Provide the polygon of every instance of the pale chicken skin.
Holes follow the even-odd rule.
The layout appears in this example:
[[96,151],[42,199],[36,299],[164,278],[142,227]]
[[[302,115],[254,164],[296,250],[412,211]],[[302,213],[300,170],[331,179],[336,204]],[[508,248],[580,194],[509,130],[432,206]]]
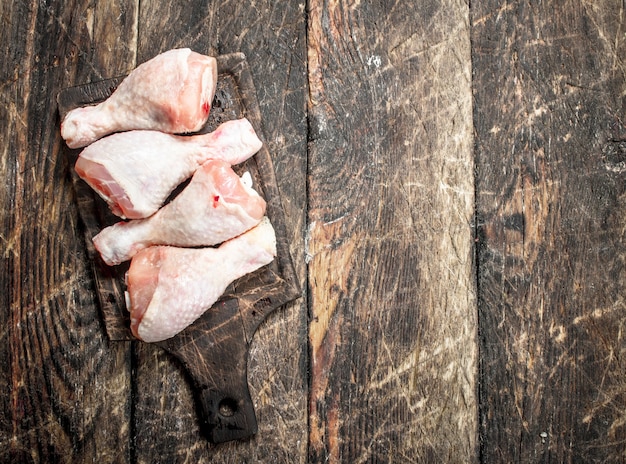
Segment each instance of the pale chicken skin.
[[206,123],[214,97],[217,81],[217,60],[213,57],[205,56],[186,48],[167,51],[140,65],[127,76],[108,99],[97,105],[78,108],[67,113],[61,125],[61,134],[70,149],[83,147],[113,132],[141,129],[156,130],[169,133],[189,133],[197,131]]
[[257,226],[245,233],[224,243],[218,248],[180,248],[168,246],[151,247],[140,252],[133,258],[127,276],[127,304],[131,317],[131,330],[136,337],[146,342],[157,342],[173,337],[192,323],[215,303],[233,281],[270,263],[276,255],[276,239],[274,229],[266,216]]
[[139,251],[153,245],[169,245],[185,247],[206,246],[216,245],[248,230],[258,224],[265,212],[266,202],[252,187],[249,175],[240,177],[234,172],[228,163],[218,160],[209,160],[198,169],[189,183],[180,194],[149,218],[117,223],[102,230],[92,241],[106,264],[115,265],[130,259]]
[[231,165],[239,164],[253,155],[261,148],[262,144],[250,122],[243,118],[223,123],[212,133],[182,136],[153,131],[137,130],[113,134],[96,141],[81,152],[75,165],[76,172],[84,180],[106,201],[113,213],[123,218],[136,219],[145,218],[155,213],[179,184],[190,177],[208,159],[222,160]]

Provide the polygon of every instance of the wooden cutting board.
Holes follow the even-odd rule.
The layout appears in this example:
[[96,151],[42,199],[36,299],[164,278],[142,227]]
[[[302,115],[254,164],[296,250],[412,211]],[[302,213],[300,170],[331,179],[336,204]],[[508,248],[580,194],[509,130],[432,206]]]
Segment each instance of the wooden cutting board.
[[[269,265],[234,282],[218,302],[199,319],[177,336],[157,344],[177,358],[188,372],[198,403],[204,428],[210,441],[216,443],[249,437],[257,432],[256,419],[247,384],[247,366],[248,350],[253,336],[258,326],[271,311],[300,296],[300,291],[286,240],[285,223],[271,158],[266,143],[254,157],[233,168],[239,175],[248,170],[252,175],[254,187],[267,202],[267,215],[275,228],[277,239],[277,258]],[[103,263],[91,240],[103,228],[121,220],[112,214],[104,201],[71,169],[76,195],[85,235],[85,245],[92,260],[94,279],[107,334],[111,340],[133,340],[124,295],[124,278],[129,262],[111,268]],[[218,56],[218,84],[209,120],[201,132],[211,131],[225,121],[246,117],[252,124],[259,137],[264,141],[261,119],[253,82],[244,54]],[[59,94],[57,99],[61,119],[73,108],[97,103],[107,98],[121,81],[122,77],[65,89]],[[80,151],[65,147],[65,153],[73,166]]]

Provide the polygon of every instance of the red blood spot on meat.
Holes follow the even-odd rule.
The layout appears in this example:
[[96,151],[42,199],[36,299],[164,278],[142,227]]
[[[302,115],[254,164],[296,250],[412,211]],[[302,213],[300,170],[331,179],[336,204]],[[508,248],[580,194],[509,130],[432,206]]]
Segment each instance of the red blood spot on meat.
[[210,105],[208,101],[203,103],[202,108],[205,114],[208,114],[210,109]]
[[218,204],[220,198],[219,195],[215,195],[213,198],[213,207],[216,208]]

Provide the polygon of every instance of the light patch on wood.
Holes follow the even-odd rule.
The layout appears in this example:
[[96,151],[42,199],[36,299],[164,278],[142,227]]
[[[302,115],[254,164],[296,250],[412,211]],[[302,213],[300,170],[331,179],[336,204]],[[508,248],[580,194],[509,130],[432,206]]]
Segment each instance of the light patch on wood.
[[321,449],[327,443],[330,457],[336,459],[339,455],[339,433],[341,419],[338,414],[338,405],[328,407],[326,420],[321,423],[319,414],[315,412],[319,401],[325,404],[325,398],[328,393],[328,377],[335,355],[336,348],[341,342],[341,334],[342,318],[333,319],[340,299],[348,290],[348,279],[350,275],[355,247],[359,240],[356,236],[337,245],[332,244],[341,236],[341,220],[325,222],[316,221],[311,223],[307,236],[307,249],[310,257],[312,273],[310,298],[312,311],[309,332],[309,341],[311,349],[311,359],[312,379],[310,395],[310,436],[311,446]]
[[356,236],[344,241],[338,246],[333,245],[333,241],[339,239],[341,223],[337,222],[321,223],[317,221],[312,223],[309,231],[307,243],[311,263],[311,269],[318,271],[310,276],[314,282],[312,286],[311,295],[313,312],[310,327],[310,339],[315,363],[315,353],[322,344],[329,327],[330,321],[337,306],[339,297],[348,290],[347,280],[350,274],[354,249],[359,240]]
[[562,343],[566,340],[567,334],[566,330],[564,326],[560,324],[559,325],[555,325],[554,321],[552,321],[550,326],[549,331],[550,334],[557,343]]
[[86,9],[85,14],[85,24],[89,37],[90,40],[93,40],[94,30],[94,8],[90,6]]
[[[503,260],[506,255],[508,261],[516,264],[512,270],[516,275],[520,276],[532,269],[538,257],[546,236],[546,231],[551,225],[548,220],[548,216],[551,210],[550,206],[554,198],[559,198],[559,182],[553,180],[546,163],[543,147],[533,151],[528,147],[528,152],[521,154],[522,160],[521,165],[515,167],[521,175],[515,177],[515,184],[512,194],[506,202],[498,205],[498,214],[494,215],[494,219],[485,225],[484,230],[486,236],[493,248],[498,250]],[[499,203],[499,195],[494,195],[494,203]]]
[[[139,6],[137,0],[132,4],[119,0],[97,3],[95,14],[97,18],[96,24],[92,23],[90,27],[94,29],[94,33],[98,40],[99,53],[93,59],[98,61],[96,67],[102,71],[103,77],[115,77],[129,72],[137,66],[137,51]],[[131,18],[126,18],[127,14]]]

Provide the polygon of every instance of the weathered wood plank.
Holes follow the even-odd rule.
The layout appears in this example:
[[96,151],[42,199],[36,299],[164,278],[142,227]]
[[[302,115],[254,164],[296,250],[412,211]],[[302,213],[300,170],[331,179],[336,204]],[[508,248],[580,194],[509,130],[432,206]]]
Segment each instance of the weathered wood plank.
[[310,2],[309,37],[310,135],[308,238],[311,371],[310,416],[310,462],[474,462],[476,446],[476,418],[475,379],[477,359],[471,223],[473,211],[471,76],[468,7],[463,1],[429,2],[371,2],[314,0]]
[[[292,257],[301,288],[305,288],[304,229],[306,214],[307,133],[306,22],[305,2],[278,2],[271,0],[245,2],[231,1],[220,2],[218,44],[219,53],[244,52],[252,73],[262,118],[264,142],[272,155],[277,182],[280,190]],[[249,384],[257,415],[259,430],[255,439],[237,448],[239,459],[232,462],[272,462],[305,463],[307,456],[307,399],[308,384],[306,327],[307,323],[306,296],[271,314],[259,328],[251,346],[248,368]],[[229,449],[218,449],[214,455],[217,462],[228,462]]]
[[626,320],[626,252],[624,246],[626,235],[626,126],[626,52],[624,3],[618,0],[586,1],[572,0],[558,3],[532,2],[504,3],[490,0],[472,5],[472,31],[477,159],[477,196],[479,225],[479,302],[481,366],[480,414],[481,454],[483,462],[623,462],[626,455],[626,395],[623,327]]
[[[170,356],[157,347],[141,344],[136,345],[136,360],[137,366],[135,403],[136,455],[138,462],[172,461],[207,462],[263,462],[272,459],[282,462],[302,462],[306,457],[306,384],[304,357],[306,353],[305,313],[300,302],[269,316],[254,337],[249,360],[249,383],[258,421],[259,431],[257,437],[246,442],[235,442],[217,446],[210,445],[200,429],[194,401],[188,380]],[[220,54],[242,51],[247,54],[258,93],[266,144],[274,158],[280,188],[288,192],[283,198],[292,251],[302,250],[302,229],[305,200],[306,135],[304,10],[293,4],[277,9],[269,1],[255,3],[255,8],[232,2],[194,2],[174,3],[164,8],[162,2],[142,2],[138,56],[143,60],[172,47],[189,46],[200,52]],[[294,255],[300,278],[304,277],[303,258]],[[259,41],[268,45],[262,51],[258,50]],[[172,33],[162,34],[165,24]],[[296,180],[296,184],[286,183],[285,179]],[[197,13],[188,14],[188,7]]]
[[[98,52],[104,61],[94,59],[96,24],[105,24],[118,37],[134,37],[136,2],[114,2],[106,9],[98,9],[85,2],[44,3],[38,2],[3,2],[0,36],[2,47],[0,142],[3,152],[0,167],[2,208],[0,212],[2,267],[0,274],[3,303],[0,307],[0,370],[0,387],[3,391],[0,414],[0,461],[21,462],[60,462],[125,461],[130,455],[128,383],[130,368],[128,347],[108,345],[95,302],[71,185],[67,174],[69,167],[63,152],[55,101],[57,91],[80,80],[123,71],[132,65],[132,55],[115,50]],[[120,8],[128,14],[119,17]]]
[[166,2],[150,0],[141,3],[139,26],[138,48],[137,50],[139,63],[146,61],[156,55],[173,48],[183,48],[188,47],[198,52],[213,55],[217,55],[218,33],[217,23],[220,7],[219,3],[211,0],[193,0],[171,1]]
[[[210,448],[207,438],[202,433],[197,408],[190,381],[181,365],[169,354],[160,347],[140,342],[133,342],[135,374],[132,381],[134,390],[132,427],[134,431],[134,459],[139,463],[166,462],[210,462]],[[189,47],[203,54],[216,49],[217,39],[214,20],[217,8],[213,1],[188,1],[177,2],[146,1],[141,3],[137,55],[139,64],[171,48]]]

